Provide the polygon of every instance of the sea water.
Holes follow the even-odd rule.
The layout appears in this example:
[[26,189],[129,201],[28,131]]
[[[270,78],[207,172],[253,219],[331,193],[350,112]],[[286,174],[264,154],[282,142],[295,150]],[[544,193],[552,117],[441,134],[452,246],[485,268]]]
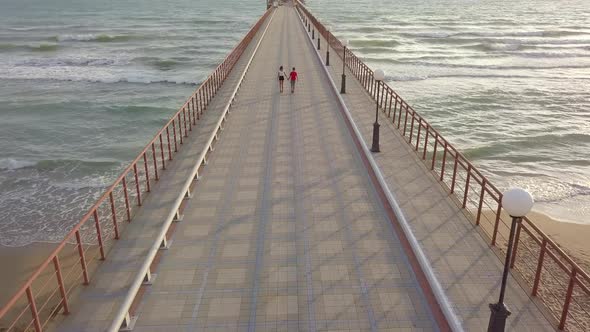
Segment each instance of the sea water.
[[[125,1],[55,0],[0,0],[0,245],[20,246],[37,241],[58,241],[181,104],[242,37],[265,9],[264,0],[129,0]],[[363,1],[310,0],[306,3],[339,37],[351,40],[351,49],[371,67],[385,69],[387,82],[488,176],[498,187],[522,186],[534,193],[538,208],[558,218],[590,224],[590,7],[585,0],[556,1],[380,0]]]

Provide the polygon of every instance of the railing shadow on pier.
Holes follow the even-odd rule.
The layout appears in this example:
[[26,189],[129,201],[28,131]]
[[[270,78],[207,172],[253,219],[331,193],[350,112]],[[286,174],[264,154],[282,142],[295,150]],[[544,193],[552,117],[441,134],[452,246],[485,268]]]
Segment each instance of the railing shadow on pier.
[[[501,205],[502,193],[466,158],[387,84],[374,79],[372,70],[365,64],[331,32],[304,6],[300,4],[296,7],[300,14],[307,21],[309,33],[324,37],[339,57],[345,59],[345,65],[378,104],[380,109],[390,120],[411,147],[439,182],[480,228],[487,237],[492,248],[500,256],[505,255],[511,219],[503,210]],[[590,331],[590,276],[550,238],[535,225],[534,221],[526,217],[518,226],[510,267],[516,271],[529,288],[531,296],[540,298],[557,321],[559,330],[578,331]]]

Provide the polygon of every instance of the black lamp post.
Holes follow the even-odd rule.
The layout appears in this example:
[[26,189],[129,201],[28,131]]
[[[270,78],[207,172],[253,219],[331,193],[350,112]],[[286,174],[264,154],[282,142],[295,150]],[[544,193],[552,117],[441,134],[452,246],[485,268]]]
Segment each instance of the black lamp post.
[[312,28],[312,40],[315,39],[315,30],[316,29]]
[[329,58],[330,54],[329,50],[330,48],[330,38],[331,32],[330,34],[331,28],[332,27],[328,26],[326,28],[326,38],[327,42],[326,49],[326,66],[329,66],[330,64]]
[[349,41],[348,40],[344,40],[342,43],[343,47],[343,62],[342,71],[341,90],[341,94],[347,93],[346,92],[346,76],[345,72],[346,56],[346,50],[349,43]]
[[502,206],[505,210],[512,218],[512,222],[511,226],[502,279],[499,299],[498,303],[490,304],[491,314],[488,327],[488,332],[504,332],[507,318],[511,313],[504,303],[504,299],[511,256],[514,243],[515,231],[516,226],[521,222],[523,217],[530,211],[534,203],[532,196],[525,190],[518,188],[514,188],[505,192],[502,197]]
[[376,110],[375,117],[375,122],[373,126],[373,138],[372,143],[371,152],[380,152],[379,143],[379,128],[380,126],[378,122],[379,102],[379,97],[380,85],[385,76],[383,70],[379,69],[374,71],[374,76],[377,86]]

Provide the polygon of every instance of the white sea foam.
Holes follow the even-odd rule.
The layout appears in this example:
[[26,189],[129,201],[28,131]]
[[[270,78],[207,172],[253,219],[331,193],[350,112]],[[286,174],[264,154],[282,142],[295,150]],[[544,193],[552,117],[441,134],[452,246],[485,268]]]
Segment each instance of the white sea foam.
[[[87,66],[73,66],[69,65],[53,66],[46,67],[20,64],[20,66],[0,66],[0,79],[35,80],[67,81],[80,82],[107,83],[133,83],[150,84],[155,83],[196,85],[199,81],[182,78],[179,74],[172,73],[166,76],[162,76],[159,72],[143,70],[138,70],[137,68],[117,67],[111,67],[106,71],[104,66],[94,65],[89,65],[93,62],[88,62]],[[41,60],[48,64],[54,60]]]
[[50,67],[55,66],[101,66],[124,65],[128,64],[129,62],[125,60],[117,59],[100,58],[78,57],[57,58],[53,57],[52,58],[45,57],[41,58],[33,58],[19,61],[14,64],[17,66]]
[[96,39],[96,35],[92,34],[67,34],[63,35],[59,35],[56,39],[59,41],[88,41]]
[[7,158],[3,158],[1,159],[0,160],[0,170],[13,170],[35,166],[37,163],[32,161],[19,159]]

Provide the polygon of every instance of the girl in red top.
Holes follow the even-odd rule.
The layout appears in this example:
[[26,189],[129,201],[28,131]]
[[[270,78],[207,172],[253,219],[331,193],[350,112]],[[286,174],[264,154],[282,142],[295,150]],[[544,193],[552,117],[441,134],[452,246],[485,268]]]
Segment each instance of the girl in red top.
[[295,72],[295,67],[293,67],[291,73],[290,71],[289,77],[291,84],[291,93],[294,93],[295,87],[295,82],[297,81],[298,75],[296,71]]

